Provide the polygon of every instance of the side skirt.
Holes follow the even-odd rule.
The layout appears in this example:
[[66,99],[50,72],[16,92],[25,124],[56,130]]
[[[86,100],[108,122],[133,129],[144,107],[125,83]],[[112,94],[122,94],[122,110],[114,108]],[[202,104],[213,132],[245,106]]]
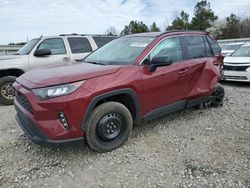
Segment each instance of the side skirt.
[[185,109],[186,105],[186,100],[181,100],[183,101],[179,101],[175,103],[165,106],[161,107],[150,112],[143,117],[143,121],[147,121],[161,116],[167,114],[177,111],[184,109]]
[[185,100],[179,101],[175,103],[165,106],[159,108],[152,111],[145,115],[142,119],[143,121],[147,121],[161,116],[164,115],[175,112],[181,110],[193,107],[200,104],[205,101],[209,99],[211,97],[209,96],[204,96],[206,97],[202,97],[194,99],[189,101]]

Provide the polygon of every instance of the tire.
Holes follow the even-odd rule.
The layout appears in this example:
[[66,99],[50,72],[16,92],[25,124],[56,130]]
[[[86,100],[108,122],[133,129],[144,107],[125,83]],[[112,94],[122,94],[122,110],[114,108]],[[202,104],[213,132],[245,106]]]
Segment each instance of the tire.
[[196,107],[199,109],[206,109],[212,107],[216,107],[214,108],[218,107],[223,106],[223,104],[225,93],[224,89],[222,85],[223,84],[217,83],[214,88],[212,93],[209,99],[208,99]]
[[13,105],[15,96],[15,90],[13,86],[11,85],[15,82],[16,78],[17,77],[11,76],[6,76],[1,78],[0,79],[0,104],[7,105]]
[[107,152],[113,150],[122,145],[128,140],[131,134],[133,125],[133,120],[130,112],[123,104],[116,102],[106,102],[96,107],[93,112],[85,128],[85,138],[88,145],[94,150],[100,152]]

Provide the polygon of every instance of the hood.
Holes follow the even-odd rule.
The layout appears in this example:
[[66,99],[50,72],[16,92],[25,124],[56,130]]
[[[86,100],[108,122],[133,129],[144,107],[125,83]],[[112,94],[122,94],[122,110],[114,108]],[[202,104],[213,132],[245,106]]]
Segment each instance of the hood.
[[236,63],[241,64],[250,64],[250,57],[235,57],[229,56],[231,57],[225,57],[224,59],[224,63],[233,63],[238,64]]
[[236,50],[222,50],[221,53],[223,55],[229,56]]
[[25,70],[23,71],[28,70],[29,66],[28,65],[28,55],[10,55],[6,56],[0,56],[0,68],[1,70],[8,69],[18,69],[23,70]]
[[0,56],[0,62],[1,64],[1,60],[7,60],[20,58],[20,55],[3,55],[5,56]]
[[45,69],[40,69],[32,70],[27,72],[17,79],[18,82],[26,87],[31,89],[35,88],[44,87],[55,85],[63,84],[77,81],[82,80],[90,79],[90,78],[102,76],[114,73],[120,69],[121,65],[98,65],[86,63],[82,63],[80,64],[65,66],[63,66]]

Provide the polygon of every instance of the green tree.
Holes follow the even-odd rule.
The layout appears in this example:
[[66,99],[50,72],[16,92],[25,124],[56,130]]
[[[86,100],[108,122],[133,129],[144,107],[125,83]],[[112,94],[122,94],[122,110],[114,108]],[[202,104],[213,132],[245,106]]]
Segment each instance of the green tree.
[[226,26],[223,30],[222,33],[223,31],[223,38],[229,39],[233,38],[237,38],[240,37],[240,33],[239,28],[240,24],[240,20],[236,15],[232,13],[229,17],[226,18]]
[[248,17],[244,19],[240,22],[239,29],[240,37],[250,37],[250,18]]
[[160,31],[159,26],[158,28],[155,22],[153,22],[153,23],[150,27],[150,31],[152,32],[156,32]]
[[191,23],[191,27],[192,29],[201,30],[205,30],[210,27],[211,27],[214,21],[218,19],[218,16],[216,16],[210,7],[210,3],[205,0],[201,0],[203,1],[198,2],[194,8],[194,16],[192,19]]
[[136,33],[148,32],[149,30],[147,26],[148,25],[145,25],[142,21],[138,22],[140,21],[131,21],[128,26],[127,24],[122,31],[121,34],[121,35],[125,35],[129,34]]
[[167,30],[182,29],[188,29],[189,27],[189,14],[185,12],[182,10],[179,17],[178,15],[177,18],[173,20],[172,25],[170,26],[168,26]]

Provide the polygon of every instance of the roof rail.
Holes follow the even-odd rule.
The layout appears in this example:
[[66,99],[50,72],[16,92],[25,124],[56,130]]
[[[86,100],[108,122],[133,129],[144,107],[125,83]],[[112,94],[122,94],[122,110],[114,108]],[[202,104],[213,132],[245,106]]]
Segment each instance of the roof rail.
[[74,33],[70,34],[61,34],[58,36],[70,36],[74,35],[83,36],[117,36],[117,35],[103,34],[81,34]]
[[64,36],[75,35],[79,35],[77,33],[73,33],[71,34],[61,34],[58,36]]
[[175,32],[186,32],[190,31],[191,32],[206,32],[202,30],[196,30],[182,29],[177,30],[179,29],[175,30],[169,30],[161,33],[159,36],[170,33]]

